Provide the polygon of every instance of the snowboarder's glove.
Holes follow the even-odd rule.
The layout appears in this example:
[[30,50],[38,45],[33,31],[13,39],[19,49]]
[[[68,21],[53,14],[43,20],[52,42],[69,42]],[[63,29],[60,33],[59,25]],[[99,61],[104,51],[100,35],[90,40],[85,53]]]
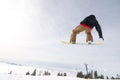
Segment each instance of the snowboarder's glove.
[[104,40],[104,38],[101,39]]
[[102,36],[100,39],[104,40],[104,38]]

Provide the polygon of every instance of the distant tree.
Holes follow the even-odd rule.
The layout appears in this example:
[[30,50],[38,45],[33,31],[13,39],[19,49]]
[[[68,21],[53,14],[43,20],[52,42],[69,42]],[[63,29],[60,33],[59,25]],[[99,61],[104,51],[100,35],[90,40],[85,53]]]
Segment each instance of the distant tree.
[[60,75],[61,76],[63,76],[62,72]]
[[93,71],[89,72],[86,78],[94,79],[93,78]]
[[64,73],[64,76],[67,76],[67,73]]
[[93,74],[89,73],[84,76],[86,77],[84,78],[89,79],[87,78],[92,79],[92,75]]
[[30,75],[29,70],[26,74],[26,75]]
[[47,75],[49,73],[46,71],[45,70],[44,75]]
[[48,74],[49,75],[51,75],[50,71]]
[[36,76],[36,68],[31,75],[32,76]]
[[11,71],[7,74],[12,74],[12,71]]
[[85,77],[83,78],[88,79],[89,77],[89,73],[84,75]]
[[45,70],[44,75],[48,76],[46,75],[51,75],[51,73],[47,71],[46,72]]
[[87,78],[93,79],[93,71],[90,72],[84,77]]
[[109,79],[108,75],[107,77],[106,75],[106,79]]
[[60,72],[56,75],[59,76],[67,76],[67,73],[60,73]]
[[91,72],[91,79],[93,79],[93,69]]
[[104,76],[101,74],[100,78],[103,79],[104,79]]
[[117,76],[116,79],[120,79],[120,75],[119,74],[115,75]]
[[111,79],[115,79],[112,75]]
[[57,76],[60,76],[60,73],[58,73]]
[[77,73],[77,77],[82,78],[84,78],[83,72],[82,71]]
[[98,74],[97,71],[94,71],[94,78],[97,79],[98,78]]

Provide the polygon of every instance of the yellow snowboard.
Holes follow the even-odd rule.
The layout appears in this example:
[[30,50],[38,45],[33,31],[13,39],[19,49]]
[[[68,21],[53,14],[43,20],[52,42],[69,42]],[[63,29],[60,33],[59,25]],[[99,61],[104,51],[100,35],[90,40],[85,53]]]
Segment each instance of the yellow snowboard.
[[[78,45],[102,45],[102,42],[94,42],[90,43],[82,42],[76,42],[75,45],[77,44]],[[65,41],[60,41],[64,44],[72,44],[72,43]],[[74,44],[73,43],[73,45],[74,45]]]

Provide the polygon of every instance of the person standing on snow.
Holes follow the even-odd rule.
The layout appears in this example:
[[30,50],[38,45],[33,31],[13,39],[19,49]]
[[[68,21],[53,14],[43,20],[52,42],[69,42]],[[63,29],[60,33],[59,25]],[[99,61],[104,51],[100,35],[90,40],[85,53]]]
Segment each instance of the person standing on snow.
[[101,38],[103,41],[104,39],[102,34],[102,30],[97,20],[96,21],[96,17],[93,15],[89,15],[89,16],[84,19],[84,20],[80,22],[80,26],[79,24],[74,30],[73,28],[72,33],[70,39],[70,43],[75,44],[76,42],[76,38],[77,34],[78,34],[83,31],[85,31],[87,37],[86,38],[86,43],[87,41],[90,45],[91,42],[93,42],[93,38],[91,32],[91,31],[93,28],[94,27],[95,27],[98,33],[100,39]]

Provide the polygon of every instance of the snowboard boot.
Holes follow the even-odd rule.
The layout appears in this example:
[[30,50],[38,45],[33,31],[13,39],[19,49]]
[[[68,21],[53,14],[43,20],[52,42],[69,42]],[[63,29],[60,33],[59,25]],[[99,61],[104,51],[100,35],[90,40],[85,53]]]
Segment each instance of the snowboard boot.
[[92,41],[88,41],[87,44],[92,44]]
[[77,41],[73,40],[69,42],[72,44],[76,44],[76,42]]

